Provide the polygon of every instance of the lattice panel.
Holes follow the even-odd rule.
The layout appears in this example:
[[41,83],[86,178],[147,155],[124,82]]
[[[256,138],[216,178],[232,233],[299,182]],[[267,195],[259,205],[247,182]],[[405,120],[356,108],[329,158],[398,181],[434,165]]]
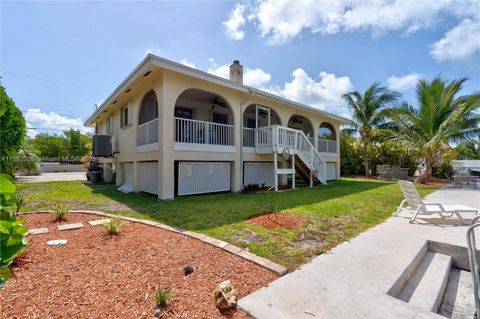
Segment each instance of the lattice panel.
[[216,192],[227,191],[231,190],[230,183],[230,162],[180,162],[178,169],[178,195],[185,195]]
[[266,162],[262,163],[256,162],[244,162],[244,186],[251,184],[256,184],[260,185],[265,184],[266,186],[270,186],[274,185],[274,171],[273,162]]

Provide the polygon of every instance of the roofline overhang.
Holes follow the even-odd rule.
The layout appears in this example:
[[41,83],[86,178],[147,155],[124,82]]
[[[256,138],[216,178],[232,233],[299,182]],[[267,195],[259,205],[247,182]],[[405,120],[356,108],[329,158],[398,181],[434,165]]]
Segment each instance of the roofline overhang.
[[165,69],[203,80],[236,90],[241,92],[259,96],[267,99],[272,100],[301,109],[325,116],[326,117],[340,122],[344,124],[352,123],[350,119],[343,117],[300,103],[248,86],[214,75],[204,71],[189,67],[185,65],[156,56],[152,54],[148,54],[137,66],[104,101],[84,123],[84,126],[93,126],[96,118],[123,93],[127,89],[131,86],[131,84],[153,66]]

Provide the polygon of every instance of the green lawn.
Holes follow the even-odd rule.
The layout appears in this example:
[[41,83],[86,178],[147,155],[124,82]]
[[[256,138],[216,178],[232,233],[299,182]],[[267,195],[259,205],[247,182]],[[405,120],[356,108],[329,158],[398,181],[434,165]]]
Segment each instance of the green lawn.
[[[117,191],[113,185],[89,185],[78,181],[23,184],[17,184],[18,191],[29,195],[29,205],[23,210],[50,210],[55,203],[69,203],[73,209],[89,209],[153,220],[173,226],[206,234],[249,249],[252,252],[293,269],[301,265],[311,257],[326,251],[336,245],[381,222],[390,216],[403,198],[397,183],[362,179],[341,179],[341,180],[310,188],[278,193],[238,194],[227,193],[221,194],[181,197],[171,201],[159,202],[155,196],[146,194],[124,194]],[[278,207],[278,211],[291,213],[304,218],[309,222],[304,228],[294,230],[282,229],[268,230],[261,227],[245,223],[250,216],[270,211],[273,207]],[[436,190],[435,186],[416,185],[420,193],[423,197]]]

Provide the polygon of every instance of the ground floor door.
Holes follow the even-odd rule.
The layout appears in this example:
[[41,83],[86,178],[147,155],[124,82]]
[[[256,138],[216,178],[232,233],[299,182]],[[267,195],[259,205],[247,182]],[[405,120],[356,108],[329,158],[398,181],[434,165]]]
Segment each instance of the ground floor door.
[[326,165],[326,180],[334,180],[338,178],[337,173],[336,167],[336,163],[334,162],[327,162]]
[[139,183],[140,191],[158,195],[158,161],[151,161],[147,162],[138,162],[139,178]]

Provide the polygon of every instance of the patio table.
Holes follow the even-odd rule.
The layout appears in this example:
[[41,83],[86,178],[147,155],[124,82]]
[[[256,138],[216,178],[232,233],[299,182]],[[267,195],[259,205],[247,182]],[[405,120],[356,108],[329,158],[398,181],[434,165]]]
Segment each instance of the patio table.
[[460,188],[462,183],[469,183],[472,185],[472,189],[476,189],[476,177],[474,176],[453,176],[455,188],[456,187],[457,189],[460,184]]

